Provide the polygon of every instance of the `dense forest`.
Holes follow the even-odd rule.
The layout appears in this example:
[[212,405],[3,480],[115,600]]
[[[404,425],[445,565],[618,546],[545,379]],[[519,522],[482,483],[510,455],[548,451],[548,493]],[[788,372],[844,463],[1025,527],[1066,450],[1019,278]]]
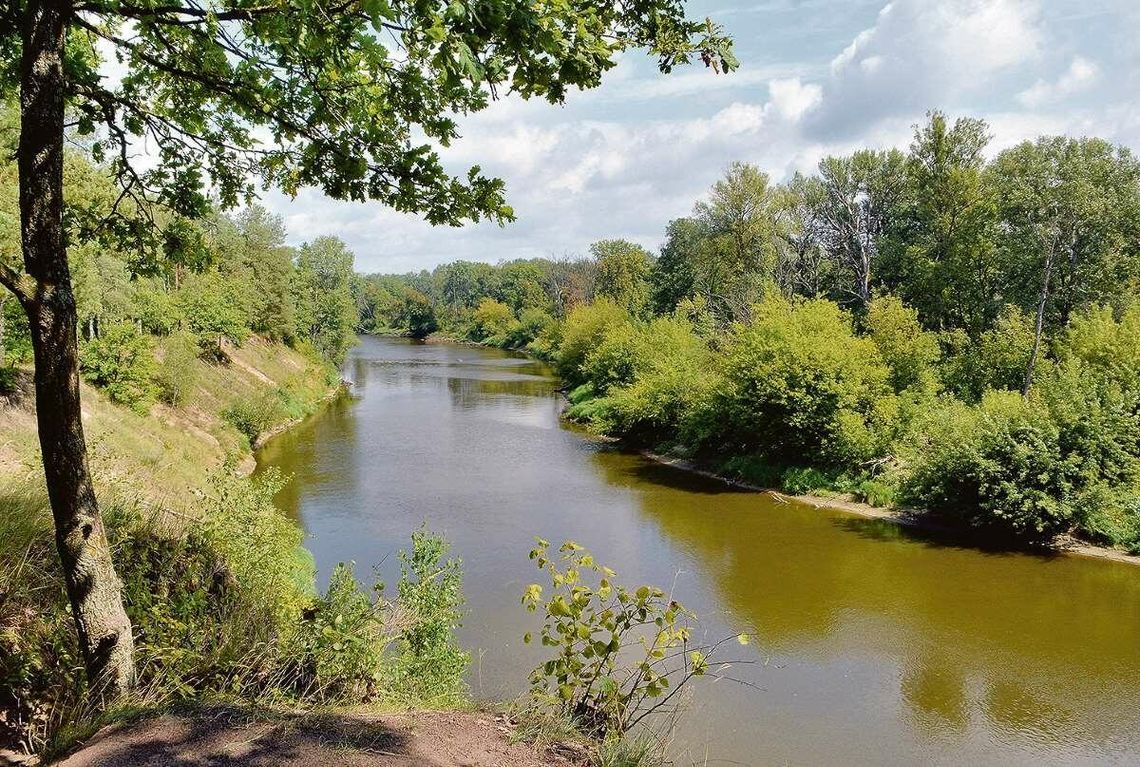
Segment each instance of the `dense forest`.
[[989,131],[984,121],[933,114],[916,131],[908,152],[864,150],[820,161],[817,172],[777,184],[755,166],[735,163],[687,217],[669,222],[659,254],[622,239],[596,242],[587,257],[483,263],[455,262],[419,274],[370,276],[355,284],[362,331],[448,336],[521,350],[552,361],[569,386],[569,416],[635,446],[696,459],[727,474],[798,493],[840,491],[876,505],[905,506],[945,522],[981,529],[990,539],[1041,543],[1072,531],[1100,543],[1140,550],[1140,199],[1140,164],[1127,149],[1093,138],[1045,137],[988,155]]

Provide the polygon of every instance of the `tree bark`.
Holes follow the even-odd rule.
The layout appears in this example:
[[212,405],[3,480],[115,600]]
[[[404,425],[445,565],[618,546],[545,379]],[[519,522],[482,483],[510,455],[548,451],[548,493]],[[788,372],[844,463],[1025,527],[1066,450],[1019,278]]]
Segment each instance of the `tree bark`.
[[28,0],[25,7],[21,77],[21,127],[18,159],[22,245],[25,269],[34,285],[21,302],[29,318],[35,363],[36,413],[46,481],[54,521],[56,542],[92,694],[97,702],[109,703],[131,689],[135,681],[132,628],[122,602],[121,583],[113,567],[109,545],[91,480],[82,423],[78,371],[77,314],[67,259],[63,223],[64,101],[65,85],[63,63],[66,22],[70,11],[66,0]]
[[1022,397],[1028,397],[1033,381],[1036,363],[1038,357],[1043,334],[1044,318],[1050,292],[1055,255],[1055,248],[1051,246],[1044,263],[1042,287],[1037,308],[1035,322],[1035,334],[1030,356],[1027,366],[1022,392]]

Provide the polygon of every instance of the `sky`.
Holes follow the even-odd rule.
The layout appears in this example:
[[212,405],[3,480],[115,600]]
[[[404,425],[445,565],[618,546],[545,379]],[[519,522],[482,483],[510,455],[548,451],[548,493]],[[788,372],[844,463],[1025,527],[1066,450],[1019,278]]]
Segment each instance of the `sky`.
[[360,272],[408,272],[460,259],[494,263],[510,259],[584,254],[593,240],[624,237],[656,251],[669,220],[686,215],[733,160],[755,163],[778,183],[798,171],[811,172],[822,157],[864,147],[905,149],[928,109],[986,119],[994,136],[990,153],[1045,133],[1098,137],[1140,149],[1140,0],[792,0],[691,0],[690,16],[713,18],[734,37],[740,70],[720,76],[698,64],[663,75],[643,52],[627,52],[598,89],[570,94],[564,106],[509,97],[459,121],[462,137],[443,156],[456,173],[475,163],[504,181],[518,220],[503,227],[487,222],[460,228],[436,227],[379,205],[338,202],[306,189],[295,198],[269,192],[262,202],[285,219],[292,244],[334,234],[350,244]]

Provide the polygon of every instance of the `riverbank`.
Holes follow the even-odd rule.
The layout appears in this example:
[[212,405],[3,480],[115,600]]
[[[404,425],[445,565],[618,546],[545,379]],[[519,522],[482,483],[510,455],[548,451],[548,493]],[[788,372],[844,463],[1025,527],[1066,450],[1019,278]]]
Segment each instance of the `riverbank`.
[[[83,420],[97,489],[101,496],[127,496],[176,511],[186,511],[206,485],[209,476],[228,463],[246,475],[254,469],[253,450],[267,440],[296,425],[339,394],[342,384],[333,369],[284,345],[253,336],[239,347],[226,344],[227,363],[195,360],[190,375],[194,382],[181,405],[155,404],[143,413],[114,403],[98,388],[82,383]],[[33,396],[29,384],[20,396],[0,400],[0,494],[43,485]],[[256,435],[239,427],[235,415],[239,406],[257,402],[260,409]]]
[[[943,535],[955,535],[963,532],[924,517],[921,512],[901,508],[873,506],[843,495],[827,496],[808,494],[789,494],[779,490],[754,484],[714,471],[691,460],[663,455],[649,450],[640,450],[641,455],[657,463],[725,483],[733,487],[768,495],[781,500],[798,502],[814,507],[841,511],[866,518],[880,520],[901,526]],[[1057,553],[1100,559],[1140,566],[1140,557],[1123,551],[1095,545],[1066,535],[1044,550]],[[620,440],[608,438],[615,443],[620,445]]]
[[[960,536],[967,531],[956,529],[931,519],[920,511],[889,506],[875,506],[845,494],[826,495],[785,493],[781,490],[752,483],[720,472],[691,460],[663,455],[650,450],[639,450],[641,454],[653,461],[725,483],[734,487],[767,494],[779,499],[795,501],[819,508],[833,509],[939,535]],[[1140,564],[1140,556],[1121,550],[1095,544],[1071,535],[1062,535],[1043,549],[1047,551],[1118,562],[1136,566]],[[514,348],[454,337],[437,331],[424,339],[424,343],[451,344],[485,348],[505,349],[548,364],[550,361],[531,354],[524,348]],[[620,438],[591,433],[590,437],[621,445],[625,443]],[[563,421],[576,424],[586,429],[586,425],[563,417]],[[561,389],[566,404],[565,390]]]
[[383,715],[361,707],[306,713],[251,712],[231,706],[179,714],[169,714],[133,724],[109,727],[94,736],[79,750],[59,762],[60,767],[150,767],[226,765],[230,767],[476,767],[570,767],[585,763],[573,757],[574,750],[563,753],[518,742],[508,718],[488,712],[422,711]]

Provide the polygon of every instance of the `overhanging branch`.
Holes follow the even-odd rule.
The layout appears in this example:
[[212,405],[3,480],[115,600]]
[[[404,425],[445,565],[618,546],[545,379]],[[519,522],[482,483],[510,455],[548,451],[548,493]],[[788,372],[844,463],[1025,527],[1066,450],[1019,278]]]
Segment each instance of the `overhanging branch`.
[[30,295],[26,289],[25,282],[25,276],[5,264],[0,263],[0,285],[2,285],[15,295],[22,304],[29,300]]

